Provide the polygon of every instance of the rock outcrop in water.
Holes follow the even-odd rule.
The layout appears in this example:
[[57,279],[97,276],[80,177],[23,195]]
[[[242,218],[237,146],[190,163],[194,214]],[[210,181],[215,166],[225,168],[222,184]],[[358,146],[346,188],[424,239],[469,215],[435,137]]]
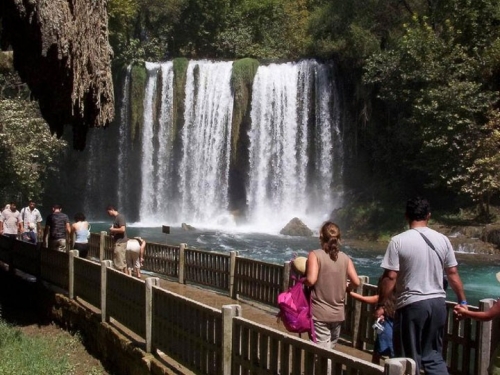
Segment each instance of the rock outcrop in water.
[[280,234],[292,236],[297,236],[308,237],[313,235],[313,233],[299,218],[295,217],[280,231]]
[[182,223],[181,226],[184,231],[192,231],[196,229],[192,226],[188,224],[184,223]]

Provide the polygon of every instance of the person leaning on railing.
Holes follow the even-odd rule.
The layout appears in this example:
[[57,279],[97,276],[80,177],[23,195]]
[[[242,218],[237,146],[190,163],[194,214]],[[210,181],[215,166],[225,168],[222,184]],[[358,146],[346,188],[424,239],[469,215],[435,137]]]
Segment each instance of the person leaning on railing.
[[126,252],[127,274],[132,276],[134,272],[136,277],[141,278],[141,274],[140,270],[144,260],[144,254],[146,245],[146,241],[140,237],[135,237],[127,240],[127,245]]

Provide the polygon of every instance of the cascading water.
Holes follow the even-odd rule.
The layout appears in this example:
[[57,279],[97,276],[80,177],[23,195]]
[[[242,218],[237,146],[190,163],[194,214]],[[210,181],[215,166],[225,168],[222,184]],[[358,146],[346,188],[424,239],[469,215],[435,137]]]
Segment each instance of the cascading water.
[[332,122],[332,86],[326,78],[328,67],[312,61],[303,61],[299,63],[275,64],[259,67],[253,83],[253,97],[251,114],[249,183],[247,191],[248,203],[248,212],[250,221],[263,228],[278,230],[292,218],[297,217],[309,224],[316,226],[318,222],[324,220],[334,207],[331,188],[333,181],[334,148],[340,148],[340,134],[337,123]]
[[126,198],[128,195],[128,188],[126,171],[126,167],[128,164],[128,160],[127,145],[129,140],[128,136],[128,125],[130,120],[129,115],[130,89],[130,78],[131,64],[127,68],[123,88],[120,112],[120,116],[118,156],[118,182],[119,184],[117,192],[117,198],[118,206],[120,209],[125,206]]
[[[85,160],[69,155],[68,182],[78,189],[85,185],[82,204],[88,217],[103,217],[105,204],[117,203],[119,211],[125,214],[128,222],[138,221],[141,226],[155,226],[163,224],[178,226],[184,222],[200,228],[228,227],[238,224],[239,230],[277,233],[292,217],[298,217],[313,229],[340,203],[338,195],[341,190],[343,155],[337,94],[331,66],[310,60],[296,63],[274,64],[259,67],[253,81],[250,106],[238,129],[238,139],[234,138],[233,120],[234,94],[231,86],[232,62],[203,61],[190,61],[180,77],[174,75],[174,62],[147,63],[142,122],[137,119],[137,105],[129,103],[143,79],[135,80],[132,67],[128,68],[122,91],[121,105],[118,118],[119,126],[110,129],[108,139],[101,134],[90,135]],[[69,202],[80,205],[68,188]],[[184,92],[174,89],[179,82],[184,82]],[[241,216],[233,218],[230,209]],[[240,148],[236,151],[231,148],[233,144]]]
[[230,85],[232,62],[190,61],[187,71],[185,109],[184,118],[185,122],[182,131],[182,154],[179,166],[179,197],[181,217],[195,224],[216,225],[221,218],[226,216],[228,205],[228,183],[232,113],[234,100]]
[[[161,63],[146,63],[148,76],[144,101],[144,119],[142,129],[141,174],[141,201],[139,215],[139,222],[144,223],[162,222],[167,218],[169,189],[171,185],[171,171],[169,167],[171,158],[172,144],[170,132],[172,127],[173,73],[173,62]],[[156,116],[154,114],[157,106],[156,102],[160,100],[160,113],[157,122],[155,123]],[[161,71],[161,87],[157,87],[158,75]],[[157,94],[161,92],[161,97]]]

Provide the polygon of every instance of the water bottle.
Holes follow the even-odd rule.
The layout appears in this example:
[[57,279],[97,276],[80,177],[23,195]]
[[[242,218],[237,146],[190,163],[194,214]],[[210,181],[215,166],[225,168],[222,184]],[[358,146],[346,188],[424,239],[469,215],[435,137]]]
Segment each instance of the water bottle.
[[382,319],[380,318],[379,317],[375,323],[374,323],[372,327],[376,332],[379,336],[384,330],[384,327],[381,322]]

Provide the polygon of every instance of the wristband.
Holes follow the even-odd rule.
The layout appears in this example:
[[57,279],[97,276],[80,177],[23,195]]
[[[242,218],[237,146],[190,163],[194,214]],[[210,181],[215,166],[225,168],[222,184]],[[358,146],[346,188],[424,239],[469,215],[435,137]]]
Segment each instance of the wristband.
[[463,300],[458,303],[461,305],[468,305],[468,302],[465,300]]

